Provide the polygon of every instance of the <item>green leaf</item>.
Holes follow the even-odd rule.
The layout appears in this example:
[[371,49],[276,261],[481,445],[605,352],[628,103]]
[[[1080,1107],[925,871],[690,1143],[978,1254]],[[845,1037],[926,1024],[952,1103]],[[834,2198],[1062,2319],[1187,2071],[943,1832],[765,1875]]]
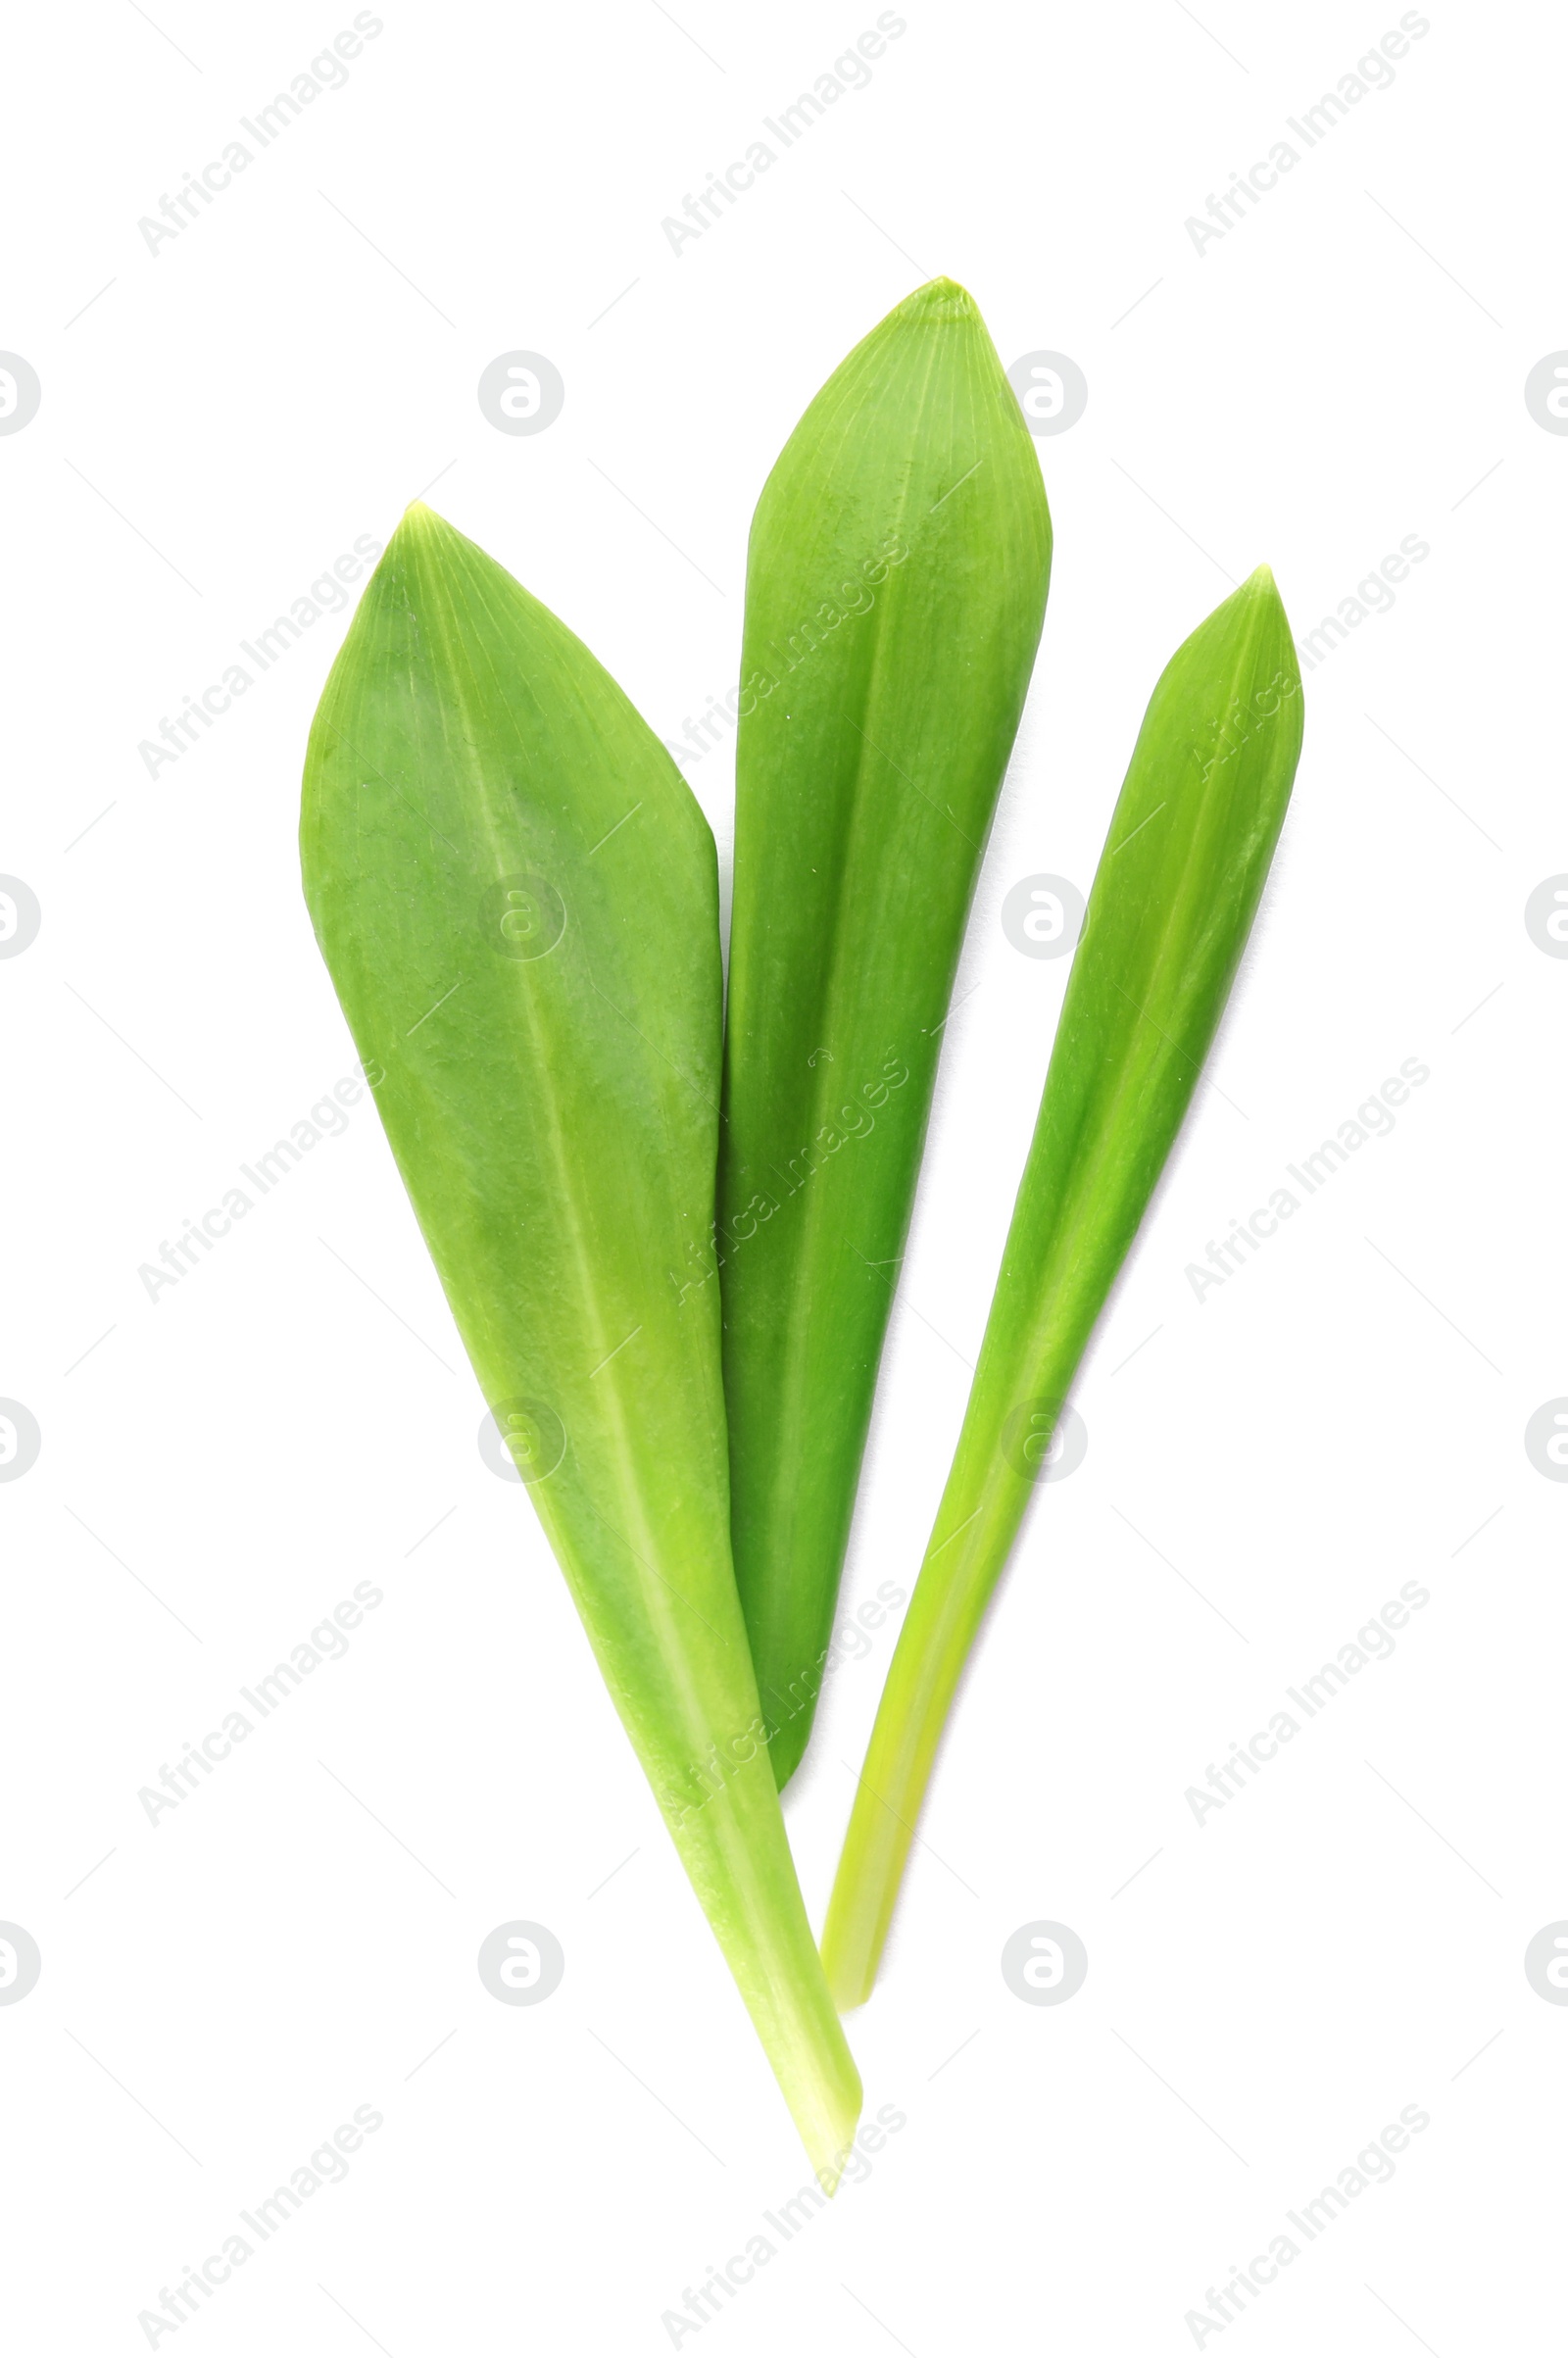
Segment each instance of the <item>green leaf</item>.
[[909,297],[853,351],[807,410],[763,488],[751,536],[737,761],[737,818],[719,1204],[735,1565],[781,1787],[805,1749],[822,1675],[882,1346],[906,1233],[945,1023],[970,901],[1041,634],[1051,557],[1051,524],[1034,445],[972,298],[941,278]]
[[614,1701],[823,2181],[832,2182],[858,2113],[859,2088],[809,1934],[767,1760],[729,1548],[718,1296],[710,1242],[721,1043],[715,856],[708,827],[669,758],[620,690],[570,632],[476,547],[418,506],[409,511],[368,586],[320,702],[307,759],[301,838],[306,892],[319,944],[374,1088],[383,1125],[476,1374],[559,1559]]
[[1156,685],[1132,756],[1092,891],[956,1453],[884,1691],[835,1884],[822,1948],[840,2007],[862,2003],[872,1986],[938,1741],[970,1646],[1044,1466],[1054,1425],[1092,1331],[1135,1235],[1190,1103],[1252,923],[1294,781],[1301,739],[1300,681],[1287,619],[1267,567],[1261,567],[1180,647]]

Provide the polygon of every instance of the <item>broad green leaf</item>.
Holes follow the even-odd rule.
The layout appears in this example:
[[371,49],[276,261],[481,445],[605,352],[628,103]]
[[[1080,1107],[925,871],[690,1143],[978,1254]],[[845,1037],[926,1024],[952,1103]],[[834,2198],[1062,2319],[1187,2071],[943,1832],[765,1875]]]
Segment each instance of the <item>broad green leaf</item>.
[[1252,923],[1291,793],[1301,742],[1301,686],[1288,623],[1268,569],[1262,566],[1180,647],[1158,681],[1140,731],[1093,887],[956,1453],[884,1691],[830,1905],[822,1949],[837,2001],[846,2009],[869,1996],[942,1728],[971,1645],[1038,1481],[1073,1376],[1184,1119]]
[[411,509],[370,581],[321,700],[307,759],[301,838],[306,892],[319,944],[374,1089],[386,1133],[476,1375],[563,1568],[608,1685],[820,2175],[832,2182],[858,2112],[859,2089],[811,1941],[770,1773],[730,1553],[718,1299],[710,1244],[719,1088],[720,982],[713,841],[669,757],[591,653],[506,572],[425,508]]
[[751,533],[738,740],[735,871],[718,1200],[736,1568],[781,1787],[804,1751],[822,1676],[877,1371],[906,1235],[962,933],[1041,632],[1051,559],[1050,519],[1033,441],[971,297],[941,278],[909,297],[856,348],[810,404],[765,484]]

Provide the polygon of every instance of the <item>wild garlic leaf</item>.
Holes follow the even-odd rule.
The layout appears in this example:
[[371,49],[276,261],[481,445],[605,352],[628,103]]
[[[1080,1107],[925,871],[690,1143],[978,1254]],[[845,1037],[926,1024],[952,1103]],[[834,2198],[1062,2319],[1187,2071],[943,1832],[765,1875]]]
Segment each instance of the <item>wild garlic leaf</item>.
[[956,1456],[881,1700],[833,1891],[822,1946],[836,1999],[846,2010],[869,1996],[939,1739],[971,1645],[1045,1464],[1070,1384],[1185,1117],[1252,925],[1295,778],[1302,735],[1301,684],[1288,622],[1268,567],[1261,567],[1180,647],[1157,683],[1143,722],[1094,882]]
[[781,1787],[804,1751],[823,1672],[880,1355],[906,1234],[943,1033],[971,898],[1041,634],[1051,560],[1051,525],[1034,444],[975,305],[962,288],[939,278],[907,298],[849,355],[808,407],[765,483],[751,534],[738,735],[735,867],[718,1202],[736,1568]]
[[605,1678],[820,2175],[831,2182],[858,2116],[859,2089],[811,1941],[769,1768],[731,1559],[718,1297],[710,1239],[719,1094],[720,982],[714,844],[666,752],[585,646],[478,548],[419,506],[410,510],[370,581],[318,707],[307,760],[301,838],[306,893],[320,947],[374,1089],[385,1131],[482,1390],[561,1563]]

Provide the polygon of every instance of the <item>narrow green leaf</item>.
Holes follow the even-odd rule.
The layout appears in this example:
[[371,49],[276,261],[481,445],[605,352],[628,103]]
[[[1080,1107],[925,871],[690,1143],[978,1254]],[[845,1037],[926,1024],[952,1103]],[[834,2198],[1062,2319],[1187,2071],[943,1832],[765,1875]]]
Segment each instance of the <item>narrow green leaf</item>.
[[737,761],[737,818],[719,1204],[735,1562],[780,1787],[804,1751],[821,1680],[879,1361],[906,1236],[963,928],[1042,628],[1051,556],[1050,520],[1034,445],[972,298],[941,278],[909,297],[852,352],[808,409],[763,488],[751,536]]
[[476,1374],[558,1556],[613,1698],[821,2177],[831,2183],[858,2114],[859,2087],[812,1945],[769,1769],[729,1548],[717,1284],[707,1282],[717,1125],[720,986],[713,841],[673,763],[616,685],[566,628],[472,544],[418,506],[401,525],[367,590],[315,719],[306,767],[301,855],[314,927],[374,1089],[383,1124]]
[[1140,731],[1092,891],[956,1453],[883,1694],[831,1900],[822,1948],[836,1999],[847,2010],[869,1995],[942,1728],[966,1656],[1034,1490],[1074,1373],[1170,1152],[1230,992],[1285,815],[1302,739],[1300,682],[1287,619],[1267,567],[1261,567],[1182,645],[1158,681]]

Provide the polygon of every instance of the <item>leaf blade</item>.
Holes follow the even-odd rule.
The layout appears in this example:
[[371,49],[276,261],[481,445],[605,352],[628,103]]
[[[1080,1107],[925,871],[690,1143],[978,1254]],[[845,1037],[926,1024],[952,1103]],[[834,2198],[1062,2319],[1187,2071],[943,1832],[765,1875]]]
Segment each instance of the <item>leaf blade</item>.
[[384,1128],[483,1391],[513,1448],[616,1704],[819,2171],[828,2179],[855,2124],[859,2083],[832,2017],[763,1754],[736,1757],[759,1711],[730,1558],[717,1294],[709,1242],[720,1067],[716,866],[708,827],[669,759],[618,688],[560,621],[464,537],[416,508],[382,557],[324,693],[307,760],[301,837],[307,896],[323,954],[375,1089]]
[[1300,680],[1288,624],[1270,574],[1262,566],[1179,648],[1156,685],[1137,740],[1092,890],[958,1445],[877,1715],[829,1905],[822,1951],[837,2002],[846,2011],[870,1995],[936,1750],[965,1661],[1021,1523],[1069,1386],[1185,1117],[1235,978],[1289,803],[1301,742]]
[[737,825],[719,1199],[736,1565],[781,1786],[805,1748],[832,1620],[878,1364],[905,1243],[946,1015],[973,889],[1041,633],[1050,565],[1051,523],[1033,443],[971,297],[940,279],[914,294],[856,348],[808,408],[762,490],[751,538],[737,763]]

